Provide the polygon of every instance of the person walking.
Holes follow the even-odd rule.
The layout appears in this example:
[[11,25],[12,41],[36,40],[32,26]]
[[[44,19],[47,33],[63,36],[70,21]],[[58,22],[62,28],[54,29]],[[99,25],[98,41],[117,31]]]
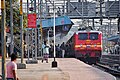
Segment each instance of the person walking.
[[49,53],[49,47],[50,49],[49,43],[48,45],[46,41],[45,40],[43,46],[42,44],[43,51],[43,55],[42,64],[45,59],[46,61],[46,63],[48,63]]
[[17,58],[17,55],[13,53],[12,55],[11,53],[11,61],[7,63],[6,67],[7,75],[7,80],[19,80],[19,78],[17,76],[17,66],[16,62]]

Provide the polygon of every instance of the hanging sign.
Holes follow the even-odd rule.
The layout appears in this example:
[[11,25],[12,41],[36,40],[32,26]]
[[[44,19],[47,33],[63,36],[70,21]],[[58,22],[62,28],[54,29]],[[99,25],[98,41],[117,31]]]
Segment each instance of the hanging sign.
[[3,0],[1,0],[1,9],[4,9],[5,7],[5,3],[4,5],[5,1]]
[[28,28],[36,28],[36,13],[30,13],[32,14],[28,14]]
[[23,13],[22,2],[22,0],[20,0],[20,15],[24,14]]

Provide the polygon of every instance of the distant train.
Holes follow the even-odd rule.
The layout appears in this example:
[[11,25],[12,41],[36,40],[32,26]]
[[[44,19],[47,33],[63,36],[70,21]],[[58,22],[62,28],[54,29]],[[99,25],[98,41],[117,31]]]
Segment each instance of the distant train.
[[72,52],[70,55],[75,56],[73,57],[79,58],[79,59],[89,63],[94,63],[98,62],[101,56],[102,50],[102,32],[98,31],[94,31],[92,30],[90,31],[81,31],[75,32],[71,39],[66,43],[69,43],[70,44]]

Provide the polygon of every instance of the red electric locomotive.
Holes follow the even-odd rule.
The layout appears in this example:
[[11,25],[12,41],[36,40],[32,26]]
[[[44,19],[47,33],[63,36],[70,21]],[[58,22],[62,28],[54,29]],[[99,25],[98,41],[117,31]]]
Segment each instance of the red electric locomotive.
[[75,57],[80,59],[81,60],[82,60],[89,63],[97,63],[95,62],[99,61],[100,57],[101,57],[102,49],[102,32],[98,31],[94,31],[90,30],[92,31],[81,31],[75,32],[69,43],[70,44],[71,44],[73,52],[72,51],[72,56],[74,54]]

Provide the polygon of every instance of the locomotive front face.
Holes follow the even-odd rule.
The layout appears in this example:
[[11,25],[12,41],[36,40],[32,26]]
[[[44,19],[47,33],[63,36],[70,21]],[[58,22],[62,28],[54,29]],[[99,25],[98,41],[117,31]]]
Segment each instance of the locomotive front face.
[[74,48],[75,56],[78,57],[85,57],[83,58],[88,57],[94,58],[92,57],[96,58],[94,57],[100,57],[100,55],[102,51],[102,37],[101,39],[102,36],[100,32],[94,32],[96,31],[92,32],[78,32],[75,34],[74,41]]

